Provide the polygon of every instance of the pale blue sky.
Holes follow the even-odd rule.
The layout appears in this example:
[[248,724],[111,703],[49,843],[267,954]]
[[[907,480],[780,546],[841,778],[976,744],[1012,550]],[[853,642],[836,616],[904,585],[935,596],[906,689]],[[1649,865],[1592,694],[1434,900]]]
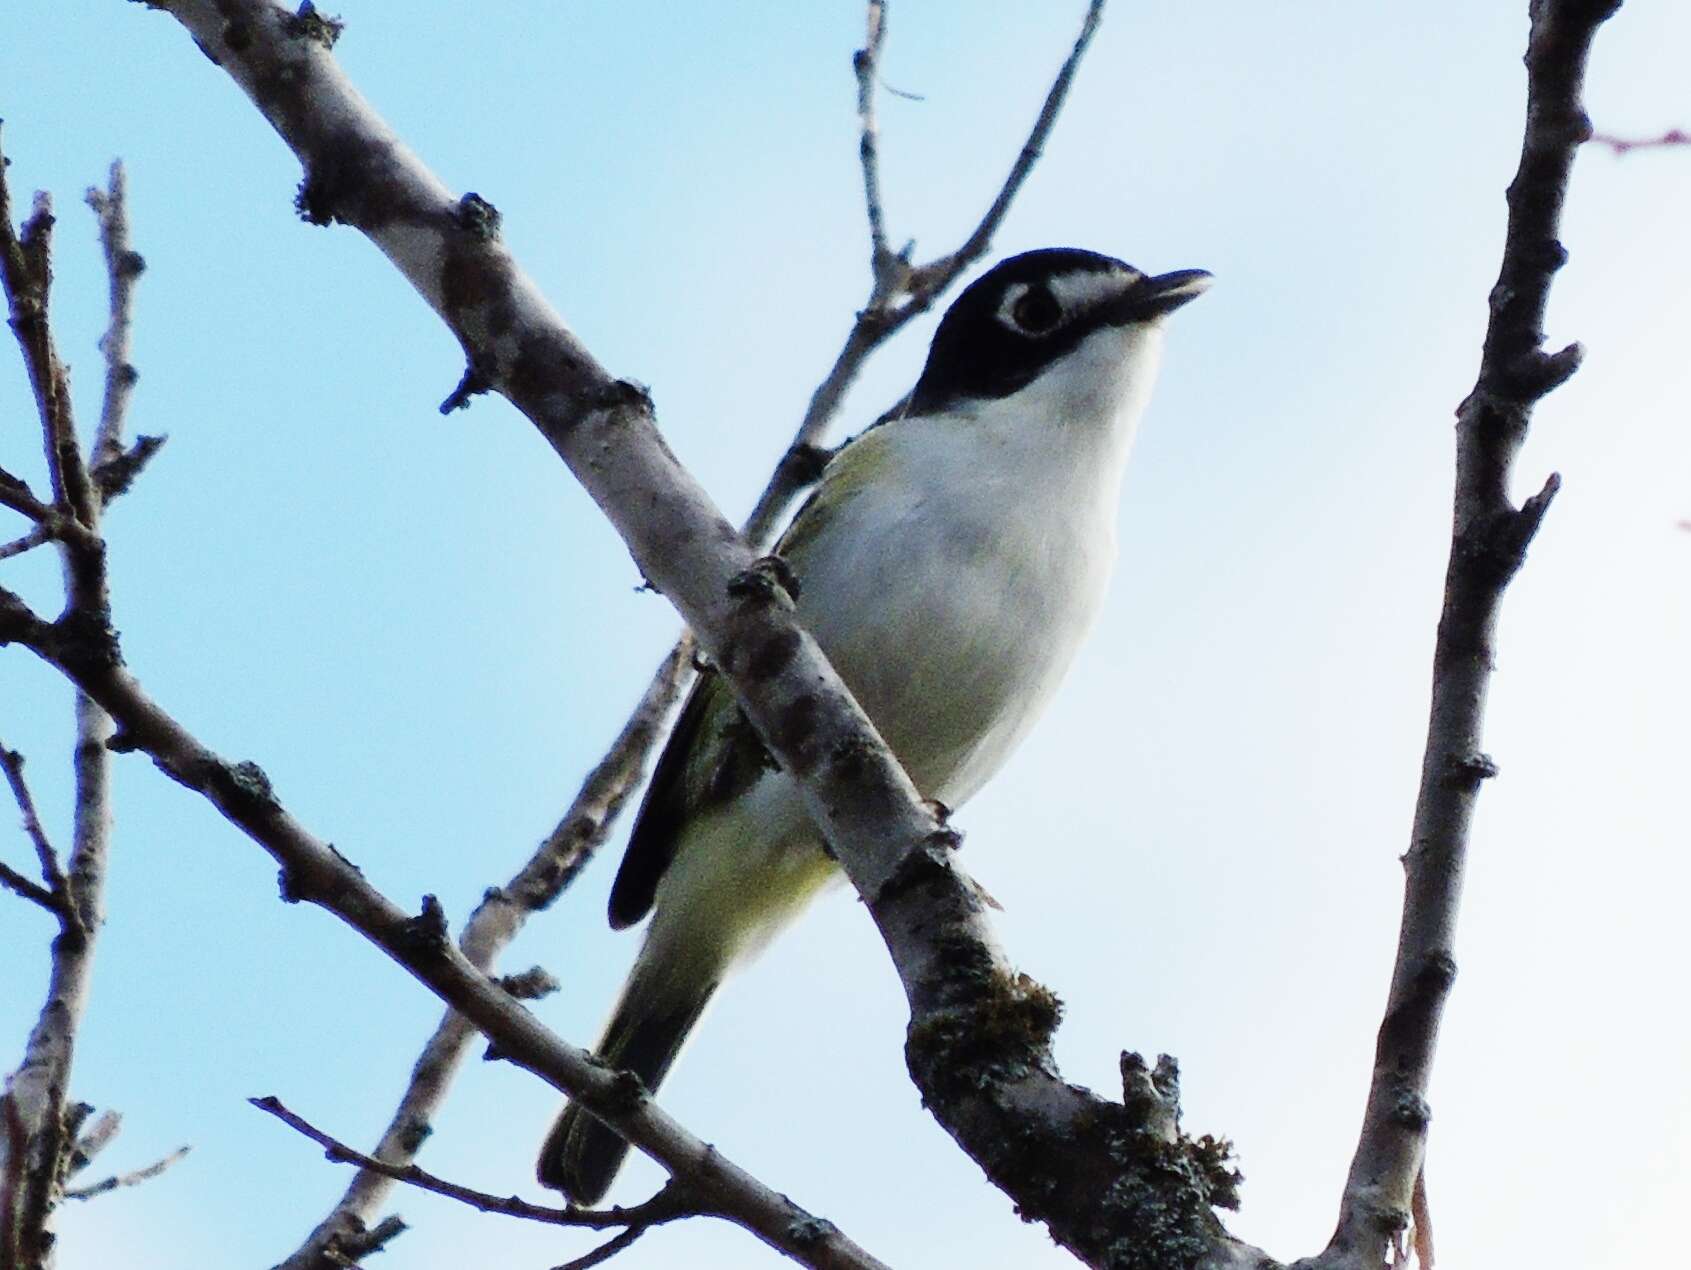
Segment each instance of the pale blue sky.
[[[1235,1137],[1247,1180],[1236,1231],[1290,1257],[1326,1240],[1356,1127],[1392,947],[1445,545],[1453,410],[1472,382],[1521,126],[1525,7],[1115,3],[1053,141],[995,247],[1090,246],[1154,270],[1209,267],[1218,285],[1175,319],[1164,374],[1128,478],[1111,606],[1049,719],[961,818],[969,866],[1006,907],[999,930],[1016,959],[1069,1003],[1058,1051],[1069,1075],[1108,1088],[1122,1047],[1181,1058],[1190,1127]],[[212,746],[264,764],[290,808],[403,904],[436,893],[455,922],[545,834],[675,630],[592,505],[523,420],[492,399],[445,420],[434,411],[459,376],[457,345],[354,232],[306,228],[290,210],[297,164],[173,22],[136,4],[11,0],[0,19],[0,108],[14,187],[58,197],[58,334],[91,417],[104,288],[80,192],[119,154],[129,163],[135,240],[150,264],[140,292],[134,427],[172,442],[110,519],[118,624],[142,682]],[[1691,1036],[1684,1015],[1691,541],[1691,441],[1687,434],[1691,153],[1589,153],[1578,163],[1550,335],[1588,343],[1588,367],[1540,410],[1519,493],[1558,468],[1566,484],[1507,606],[1487,741],[1504,774],[1484,795],[1434,1105],[1430,1178],[1443,1266],[1635,1267],[1679,1247],[1691,1170]],[[670,442],[732,515],[743,513],[841,339],[867,285],[849,55],[862,38],[858,5],[345,1],[341,58],[364,93],[447,183],[495,202],[514,251],[607,366],[651,385]],[[326,915],[277,903],[269,859],[134,756],[120,761],[110,910],[75,1093],[127,1116],[103,1167],[134,1168],[186,1141],[196,1152],[161,1181],[65,1213],[65,1270],[268,1265],[288,1251],[344,1185],[345,1172],[243,1102],[273,1092],[331,1131],[367,1142],[438,1011],[432,999]],[[725,992],[663,1097],[688,1125],[898,1266],[1064,1266],[922,1111],[902,1071],[902,996],[866,915],[841,892]],[[894,4],[884,76],[924,100],[882,99],[889,231],[927,254],[956,244],[1013,158],[1083,5]],[[1600,35],[1589,98],[1600,127],[1637,134],[1690,123],[1691,10],[1636,0]],[[522,1190],[557,1096],[517,1070],[471,1065],[423,1162],[490,1191]],[[590,1041],[635,948],[601,918],[621,838],[512,952],[511,968],[544,962],[566,985],[540,1012],[569,1038]],[[410,1232],[382,1264],[426,1270],[484,1260],[542,1268],[581,1253],[586,1237],[503,1223],[419,1194],[400,1196]],[[67,694],[23,653],[0,652],[0,739],[21,749],[62,838]],[[0,896],[0,1055],[15,1055],[42,994],[46,919]],[[774,1260],[732,1227],[697,1223],[651,1234],[615,1265],[744,1267]],[[910,385],[932,321],[876,360],[840,424],[854,431]],[[39,460],[20,372],[0,360],[0,462],[35,477]],[[0,564],[0,580],[50,605],[56,574],[46,558]],[[656,1174],[632,1167],[613,1199],[638,1200]]]

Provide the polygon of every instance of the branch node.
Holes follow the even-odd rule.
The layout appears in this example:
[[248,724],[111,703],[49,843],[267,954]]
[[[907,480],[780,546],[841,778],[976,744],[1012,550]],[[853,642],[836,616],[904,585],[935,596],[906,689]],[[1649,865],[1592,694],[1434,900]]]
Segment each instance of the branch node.
[[1468,791],[1477,790],[1483,781],[1497,777],[1500,770],[1491,756],[1477,752],[1465,755],[1452,755],[1448,757],[1445,784],[1450,788]]
[[286,904],[296,904],[306,900],[308,896],[301,879],[297,877],[295,871],[285,865],[278,870],[277,881],[279,898]]
[[473,238],[482,242],[492,242],[498,239],[502,218],[495,206],[477,193],[469,192],[461,197],[454,210],[454,223]]
[[434,894],[424,894],[419,914],[406,920],[398,933],[398,942],[413,952],[439,955],[448,948],[448,923],[442,907]]
[[595,389],[587,396],[586,407],[591,412],[612,413],[631,409],[646,414],[653,414],[655,407],[649,389],[644,385],[628,379],[614,379],[606,382]]
[[[104,501],[108,502],[129,490],[136,478],[167,441],[166,435],[144,435],[137,436],[134,443],[115,457],[99,463],[92,469],[91,476]],[[133,373],[134,368],[126,365],[125,370]]]
[[834,451],[827,447],[800,441],[790,447],[781,458],[777,473],[779,479],[790,486],[795,491],[805,488],[820,480],[826,467],[834,455]]
[[142,748],[142,741],[130,730],[126,726],[118,725],[105,743],[105,748],[110,752],[119,754],[136,752]]
[[1522,522],[1523,548],[1535,537],[1545,515],[1561,487],[1562,479],[1559,473],[1552,472],[1539,492],[1526,500],[1520,510],[1519,517]]
[[812,1248],[837,1236],[839,1232],[837,1226],[829,1220],[811,1215],[807,1215],[792,1222],[787,1229],[788,1237],[801,1248]]
[[801,591],[799,580],[787,561],[774,553],[759,558],[748,568],[732,577],[727,585],[727,592],[732,598],[776,604],[790,610]]
[[439,407],[440,414],[446,415],[467,407],[473,397],[490,391],[493,386],[491,378],[477,366],[473,358],[468,362],[459,383]]
[[1539,348],[1531,349],[1511,363],[1505,372],[1517,394],[1528,401],[1536,401],[1563,384],[1580,368],[1584,354],[1583,347],[1576,341],[1549,355]]
[[604,1109],[616,1115],[624,1115],[634,1112],[651,1100],[651,1093],[639,1076],[632,1072],[618,1069],[613,1075],[603,1103]]
[[537,965],[525,971],[501,976],[497,981],[504,990],[518,1000],[540,1000],[559,991],[561,986],[558,980],[541,966]]
[[1159,1057],[1157,1075],[1153,1074],[1142,1056],[1136,1052],[1122,1051],[1119,1061],[1124,1107],[1134,1127],[1172,1144],[1178,1137],[1179,1106],[1178,1073],[1173,1074],[1173,1091],[1165,1087],[1169,1077],[1163,1071],[1164,1061],[1173,1062],[1165,1055]]
[[1418,1134],[1424,1133],[1430,1123],[1432,1114],[1429,1103],[1413,1090],[1408,1089],[1401,1091],[1390,1112],[1390,1117],[1393,1123]]
[[340,17],[324,14],[309,0],[303,0],[295,14],[287,17],[284,22],[284,29],[291,37],[304,39],[317,43],[325,49],[332,49],[344,31],[346,23]]
[[249,760],[230,765],[220,765],[214,768],[212,779],[224,796],[245,803],[267,814],[280,810],[280,805],[271,782],[262,768],[255,762]]
[[875,893],[870,905],[872,912],[878,911],[907,893],[929,885],[945,882],[955,877],[950,858],[962,845],[962,833],[948,827],[941,827],[928,834],[919,844],[901,857],[894,869]]

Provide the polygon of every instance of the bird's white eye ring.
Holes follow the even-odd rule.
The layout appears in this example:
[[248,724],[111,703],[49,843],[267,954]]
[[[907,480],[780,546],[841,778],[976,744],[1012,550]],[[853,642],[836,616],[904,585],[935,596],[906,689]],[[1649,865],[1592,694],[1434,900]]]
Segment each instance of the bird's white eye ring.
[[1063,315],[1062,307],[1050,290],[1043,286],[1032,286],[1011,305],[1010,317],[1019,328],[1030,334],[1044,334],[1058,325]]

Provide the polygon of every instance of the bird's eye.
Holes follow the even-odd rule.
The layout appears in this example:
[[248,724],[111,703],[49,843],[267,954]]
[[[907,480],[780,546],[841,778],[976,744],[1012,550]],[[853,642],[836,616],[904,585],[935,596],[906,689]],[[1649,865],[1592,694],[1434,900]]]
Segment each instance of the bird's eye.
[[1016,301],[1011,311],[1011,315],[1016,324],[1029,334],[1043,334],[1057,325],[1062,315],[1061,307],[1050,291],[1042,286],[1030,289]]

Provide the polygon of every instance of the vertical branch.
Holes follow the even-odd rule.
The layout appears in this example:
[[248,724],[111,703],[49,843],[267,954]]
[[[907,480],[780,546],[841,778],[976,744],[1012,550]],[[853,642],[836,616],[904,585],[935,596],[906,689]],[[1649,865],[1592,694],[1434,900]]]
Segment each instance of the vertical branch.
[[129,360],[134,284],[145,266],[141,256],[130,248],[126,203],[126,180],[122,161],[113,161],[106,190],[91,186],[84,197],[98,219],[100,240],[109,279],[109,326],[100,343],[106,366],[106,378],[100,418],[91,451],[91,466],[96,473],[123,458],[123,426],[128,403],[138,376]]
[[1555,474],[1517,509],[1508,496],[1511,472],[1535,403],[1576,371],[1582,353],[1578,345],[1544,353],[1543,323],[1553,275],[1567,257],[1557,232],[1575,151],[1591,134],[1580,100],[1587,58],[1596,29],[1618,8],[1618,0],[1534,0],[1527,55],[1528,93],[1524,140],[1518,171],[1508,191],[1508,224],[1500,276],[1490,295],[1490,315],[1476,387],[1459,407],[1452,543],[1435,652],[1429,729],[1410,847],[1404,858],[1406,886],[1399,946],[1361,1134],[1344,1193],[1338,1227],[1319,1264],[1376,1267],[1410,1221],[1430,1116],[1426,1097],[1442,1012],[1455,976],[1454,937],[1472,818],[1479,787],[1498,770],[1481,748],[1484,705],[1494,662],[1496,625],[1501,599],[1559,486]]
[[[104,917],[103,900],[111,819],[109,742],[115,730],[108,714],[80,691],[75,702],[73,831],[61,887],[61,932],[53,944],[47,998],[26,1044],[23,1062],[8,1080],[3,1117],[8,1144],[0,1246],[10,1266],[36,1270],[52,1264],[51,1214],[63,1196],[79,1123],[89,1108],[68,1101],[77,1030],[86,1007],[92,971],[95,939]],[[8,305],[37,400],[56,511],[86,532],[60,541],[67,605],[58,625],[68,631],[97,636],[110,630],[110,609],[104,544],[99,535],[102,501],[78,444],[67,373],[57,354],[49,324],[51,204],[40,194],[22,232],[14,236],[0,157],[0,259]],[[130,288],[112,277],[114,346],[126,352]],[[121,174],[117,172],[100,214],[103,239],[124,222]],[[102,421],[101,434],[115,440],[123,409],[120,395]]]
[[866,12],[866,38],[864,47],[854,54],[853,64],[858,84],[857,108],[860,122],[860,159],[864,181],[866,210],[871,242],[871,271],[878,290],[895,263],[887,244],[879,176],[878,127],[875,112],[875,86],[879,69],[879,59],[885,32],[885,0],[869,0]]

